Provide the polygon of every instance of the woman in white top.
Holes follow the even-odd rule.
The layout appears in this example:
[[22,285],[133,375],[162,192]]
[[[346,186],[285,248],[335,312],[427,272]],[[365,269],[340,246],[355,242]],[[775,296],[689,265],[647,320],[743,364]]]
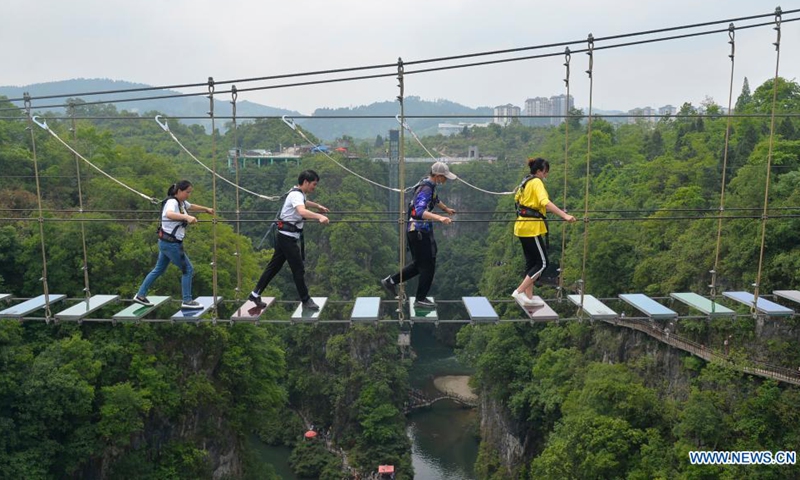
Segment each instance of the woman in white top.
[[186,226],[197,222],[197,218],[188,214],[188,212],[204,212],[214,215],[214,210],[208,207],[192,204],[187,201],[193,190],[192,184],[186,179],[170,186],[167,193],[167,199],[162,203],[161,224],[158,243],[159,249],[159,256],[155,267],[146,277],[133,299],[134,302],[147,306],[152,306],[146,295],[152,283],[165,272],[168,265],[172,263],[182,269],[182,308],[189,309],[202,309],[202,305],[192,299],[192,287],[193,267],[183,248],[183,240],[185,236]]

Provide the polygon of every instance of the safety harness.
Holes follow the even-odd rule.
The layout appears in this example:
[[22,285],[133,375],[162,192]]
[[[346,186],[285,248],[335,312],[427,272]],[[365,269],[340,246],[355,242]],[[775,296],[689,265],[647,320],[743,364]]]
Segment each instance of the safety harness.
[[524,218],[535,218],[543,220],[546,229],[545,236],[545,245],[549,250],[549,228],[546,216],[540,213],[538,209],[529,206],[523,205],[520,203],[525,187],[530,180],[537,178],[533,175],[527,175],[517,188],[515,195],[515,206],[517,215]]
[[164,215],[164,209],[167,202],[171,199],[175,199],[178,203],[180,213],[186,214],[186,208],[185,203],[173,196],[169,196],[161,202],[161,213],[159,219],[159,226],[157,230],[157,234],[159,239],[169,243],[182,243],[182,240],[178,239],[175,234],[179,228],[183,227],[185,228],[188,224],[187,220],[182,221],[170,232],[165,231],[162,227],[162,219]]
[[298,233],[302,234],[303,229],[297,227],[294,223],[283,220],[280,216],[288,196],[290,194],[293,192],[303,192],[299,187],[294,187],[282,196],[282,200],[281,209],[277,212],[276,217],[274,223],[279,231],[284,231],[294,233]]
[[425,187],[429,187],[431,189],[432,195],[431,199],[426,206],[426,211],[433,211],[433,209],[438,202],[438,195],[435,189],[435,183],[426,178],[421,180],[414,188],[414,194],[411,198],[411,200],[408,205],[407,216],[416,220],[423,220],[422,217],[423,212],[417,212],[415,204],[416,197],[420,190]]

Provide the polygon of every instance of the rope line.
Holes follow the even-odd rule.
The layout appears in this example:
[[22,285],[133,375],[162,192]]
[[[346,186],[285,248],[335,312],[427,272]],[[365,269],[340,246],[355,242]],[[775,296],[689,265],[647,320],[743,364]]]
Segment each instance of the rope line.
[[[85,223],[86,222],[80,221],[81,231],[82,246],[83,256],[83,263],[82,267],[84,279],[84,291],[87,300],[91,298],[90,283],[88,271],[88,251],[86,242]],[[80,163],[77,155],[73,154],[75,162],[78,194],[79,210],[82,214],[84,210],[83,205],[83,199],[81,179]],[[73,117],[72,122],[73,143],[77,144],[77,126],[76,121]],[[70,111],[73,116],[75,112],[74,104],[70,103]]]
[[25,103],[28,120],[28,128],[31,138],[32,157],[36,181],[36,185],[38,212],[38,219],[42,260],[42,275],[41,279],[45,298],[45,321],[49,324],[52,315],[50,307],[50,301],[47,274],[47,260],[44,230],[44,220],[42,206],[42,199],[37,156],[35,133],[32,124],[35,121],[31,115],[30,99],[26,98]]
[[[724,146],[722,175],[721,184],[719,210],[721,216],[724,211],[725,205],[726,178],[729,144],[732,120],[730,116],[732,105],[732,100],[735,64],[735,28],[733,22],[729,26],[729,36],[730,52],[729,56],[731,63],[729,85],[728,114],[726,126]],[[722,217],[718,218],[714,265],[711,272],[711,278],[710,291],[712,302],[712,310],[715,306],[714,299],[716,298],[717,288],[717,276],[718,274],[722,234]]]
[[129,186],[103,170],[84,157],[62,139],[48,126],[46,121],[40,122],[37,120],[38,116],[32,116],[31,121],[46,131],[75,155],[100,173],[120,186],[139,196],[153,204],[159,204],[160,200],[149,196]]
[[[563,292],[564,288],[563,284],[564,280],[563,276],[564,272],[566,244],[566,222],[562,224],[561,234],[562,236],[562,245],[561,256],[558,271],[558,279],[556,296],[559,303],[563,298]],[[564,177],[563,196],[562,203],[564,211],[567,212],[568,167],[569,149],[569,120],[565,120],[564,159]],[[564,79],[566,91],[566,96],[565,115],[569,115],[570,83],[570,73],[571,53],[569,47],[565,47],[565,77]]]
[[[325,151],[320,150],[318,151],[338,166],[353,175],[375,186],[394,192],[399,192],[399,189],[393,188],[379,183],[359,174],[345,166]],[[313,147],[317,147],[317,144],[311,141],[308,137],[295,123],[289,116],[283,116],[282,119],[286,125],[303,138],[307,143]],[[401,105],[401,111],[402,109],[402,103]]]
[[[446,160],[452,160],[453,157],[448,156],[443,152],[437,150],[437,153],[439,153],[440,157],[434,156],[417,135],[406,122],[401,120],[398,115],[397,119],[401,126],[410,133],[417,142],[434,161],[439,161],[442,157]],[[486,194],[497,195],[510,195],[514,193],[513,191],[501,192],[496,192],[484,189],[471,184],[465,180],[460,174],[457,180],[471,188]],[[407,192],[415,187],[408,187]]]
[[775,11],[775,22],[776,40],[773,45],[775,46],[776,54],[775,74],[773,79],[772,118],[770,124],[770,129],[768,153],[766,171],[765,189],[762,215],[759,259],[757,275],[754,287],[754,295],[753,304],[751,308],[753,315],[757,313],[756,307],[757,303],[761,279],[765,247],[766,229],[768,216],[769,192],[771,173],[771,167],[773,155],[775,123],[774,113],[777,105],[777,88],[779,80],[780,51],[781,33],[781,10],[778,6]]
[[583,254],[581,275],[579,289],[580,287],[580,302],[577,315],[582,316],[586,286],[586,267],[588,252],[588,239],[589,219],[588,214],[589,196],[590,172],[592,125],[593,91],[593,63],[594,41],[592,34],[590,33],[587,40],[589,61],[587,73],[589,80],[589,101],[588,112],[587,135],[586,170],[585,178],[584,211]]
[[[235,254],[236,260],[237,282],[235,290],[235,299],[239,301],[241,290],[242,279],[241,268],[241,250],[240,246],[241,226],[241,213],[239,189],[235,189],[236,217],[236,231]],[[239,156],[238,131],[236,117],[238,96],[235,85],[232,85],[232,102],[231,100],[233,121],[232,122],[232,130],[234,150],[234,160],[236,184],[240,184]],[[215,215],[220,214],[215,210]]]
[[[398,294],[397,299],[399,324],[402,325],[404,320],[404,315],[403,302],[406,297],[403,271],[405,266],[406,234],[405,201],[405,138],[404,129],[401,128],[399,132],[398,161],[399,210],[398,221],[399,237],[399,283],[397,287]],[[397,97],[400,105],[400,115],[399,119],[401,123],[405,121],[404,98],[404,66],[402,58],[398,58],[397,65],[397,75],[399,94]]]
[[213,170],[207,166],[188,150],[178,138],[170,130],[166,120],[162,123],[159,119],[163,117],[160,115],[156,115],[155,120],[164,131],[168,133],[173,140],[197,163],[210,173],[225,182],[237,189],[239,189],[257,197],[270,201],[275,201],[279,200],[280,196],[269,196],[257,193],[239,185],[218,174]]
[[218,225],[216,213],[217,203],[217,153],[217,147],[214,108],[214,97],[215,85],[213,77],[208,77],[208,83],[209,114],[211,121],[212,149],[212,165],[213,169],[212,186],[212,207],[214,211],[212,222],[212,235],[213,239],[212,252],[212,289],[214,301],[214,305],[211,310],[212,314],[212,323],[216,326],[218,313],[217,309],[218,295],[218,267],[217,254],[218,248],[217,225]]

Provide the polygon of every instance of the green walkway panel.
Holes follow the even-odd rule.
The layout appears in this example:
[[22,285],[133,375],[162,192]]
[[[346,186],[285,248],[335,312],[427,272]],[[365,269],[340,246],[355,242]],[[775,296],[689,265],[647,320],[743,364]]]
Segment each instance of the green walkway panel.
[[112,320],[125,321],[135,321],[140,319],[166,302],[170,300],[170,296],[152,296],[148,297],[153,306],[145,306],[134,302],[134,303],[123,310],[112,316]]
[[670,296],[675,299],[711,317],[732,317],[736,314],[733,310],[729,309],[724,306],[691,292],[686,292],[684,293],[671,293]]
[[379,316],[381,297],[357,297],[351,315],[351,321],[377,321]]
[[462,300],[465,306],[471,320],[475,322],[497,322],[500,318],[486,297],[462,297]]
[[[417,309],[414,307],[415,297],[411,296],[413,297],[409,297],[409,308],[410,318],[415,321],[430,321],[434,322],[438,321],[438,314],[435,308],[433,309]],[[434,301],[436,300],[432,297],[427,297]]]
[[312,297],[312,299],[320,308],[317,310],[312,310],[304,309],[301,303],[292,315],[290,320],[300,322],[315,322],[317,321],[327,302],[328,297]]
[[275,297],[260,297],[261,301],[267,305],[262,308],[257,307],[254,302],[247,300],[231,317],[231,321],[237,321],[254,322],[259,320],[264,311],[272,305],[275,301]]
[[92,295],[89,299],[83,300],[76,304],[56,314],[54,318],[61,320],[74,321],[81,320],[93,312],[112,302],[118,301],[120,295]]
[[643,294],[634,293],[636,294],[620,294],[619,297],[624,301],[652,319],[670,319],[675,318],[679,315],[674,311],[659,303],[653,299]]
[[[597,299],[591,295],[583,295],[583,301],[582,310],[592,319],[604,320],[617,318],[619,315]],[[581,295],[577,294],[572,294],[567,296],[574,304],[580,306],[581,304]]]
[[[790,316],[794,314],[794,311],[788,308],[760,297],[756,301],[756,310],[768,316]],[[723,292],[723,296],[730,299],[751,307],[753,306],[754,294],[749,292],[741,291],[736,291],[734,292]]]
[[[20,319],[27,315],[45,307],[46,303],[44,294],[31,299],[1,311],[0,312],[0,318],[16,318]],[[51,305],[65,299],[67,295],[59,294],[48,294],[48,300]]]
[[796,303],[800,303],[800,291],[796,290],[778,290],[773,292],[773,294],[779,297],[792,301]]
[[[174,314],[171,319],[176,322],[180,321],[197,322],[201,316],[215,306],[214,296],[201,296],[194,299],[204,307],[201,309],[182,309]],[[222,300],[222,296],[216,296],[216,303],[218,303]]]
[[531,306],[522,304],[518,301],[516,302],[526,314],[532,322],[557,320],[559,318],[557,313],[538,296],[535,295],[531,298],[541,301],[545,304],[541,306]]

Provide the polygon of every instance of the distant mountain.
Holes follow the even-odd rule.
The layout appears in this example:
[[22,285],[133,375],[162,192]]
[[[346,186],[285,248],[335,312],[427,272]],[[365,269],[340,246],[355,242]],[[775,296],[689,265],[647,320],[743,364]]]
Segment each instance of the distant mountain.
[[[210,105],[204,95],[159,99],[145,99],[150,97],[182,94],[173,90],[149,90],[151,91],[75,96],[87,102],[100,101],[114,105],[120,111],[124,110],[137,113],[157,111],[169,116],[195,117],[206,117]],[[323,141],[329,141],[346,135],[359,139],[372,139],[379,135],[386,136],[389,129],[398,129],[399,125],[395,119],[354,119],[338,118],[334,119],[306,119],[296,121]],[[0,86],[0,95],[10,98],[21,98],[26,91],[34,97],[150,87],[144,84],[106,79],[73,79],[62,81],[34,84],[20,87],[12,86]],[[405,115],[449,116],[454,115],[492,115],[493,109],[489,107],[470,108],[447,100],[426,101],[416,97],[408,97],[405,101]],[[398,101],[383,101],[353,108],[320,108],[313,113],[314,117],[349,116],[388,116],[393,117],[399,113]],[[436,118],[408,119],[407,123],[419,135],[437,134],[438,123],[456,123],[460,122],[485,123],[491,119],[457,118]],[[239,101],[237,105],[237,116],[278,116],[282,115],[299,116],[299,112],[262,105],[247,101]],[[66,97],[51,99],[33,100],[34,110],[64,113]],[[225,99],[215,100],[214,113],[219,116],[231,116],[231,106],[228,93]],[[203,125],[206,129],[210,130],[210,119],[185,119],[182,123]],[[218,128],[223,129],[226,121],[217,121]],[[144,99],[136,101],[118,102],[122,99]],[[23,101],[15,101],[16,105],[22,106]],[[37,105],[47,107],[43,109],[36,109]]]
[[[399,129],[400,125],[394,118],[384,119],[353,119],[305,120],[303,126],[322,139],[333,139],[343,134],[362,139],[374,138],[378,135],[386,136],[389,129]],[[404,113],[409,116],[418,115],[443,116],[458,115],[493,115],[493,109],[489,107],[472,108],[446,100],[426,101],[413,96],[405,99]],[[324,108],[315,110],[313,117],[350,116],[388,116],[393,117],[399,113],[399,105],[397,101],[385,101],[357,107],[332,109]],[[419,135],[436,135],[438,123],[456,123],[460,122],[485,123],[492,120],[488,118],[437,118],[407,119],[408,125]]]
[[[117,102],[122,99],[136,99],[170,95],[182,95],[174,90],[151,90],[149,91],[92,95],[83,97],[75,96],[87,102],[100,101],[115,105],[119,111],[125,110],[130,112],[141,113],[152,111],[157,111],[169,116],[188,116],[207,117],[209,106],[208,99],[203,95],[162,99],[139,100],[130,102]],[[95,92],[150,87],[149,85],[108,79],[73,79],[62,81],[34,84],[21,87],[9,86],[0,86],[0,94],[10,98],[20,98],[28,91],[32,97],[72,94],[83,92]],[[247,101],[238,101],[237,106],[237,116],[256,116],[299,115],[299,112],[266,106]],[[51,108],[37,109],[62,113],[66,110],[57,106],[65,104],[67,97],[51,99],[33,100],[34,110],[38,106],[56,106]],[[215,99],[214,106],[215,115],[230,116],[232,112],[230,101],[230,94],[219,95],[220,100]],[[187,124],[200,124],[210,130],[210,120],[189,120],[182,121]],[[218,122],[218,128],[223,128],[226,121]],[[12,103],[22,106],[22,101]]]

